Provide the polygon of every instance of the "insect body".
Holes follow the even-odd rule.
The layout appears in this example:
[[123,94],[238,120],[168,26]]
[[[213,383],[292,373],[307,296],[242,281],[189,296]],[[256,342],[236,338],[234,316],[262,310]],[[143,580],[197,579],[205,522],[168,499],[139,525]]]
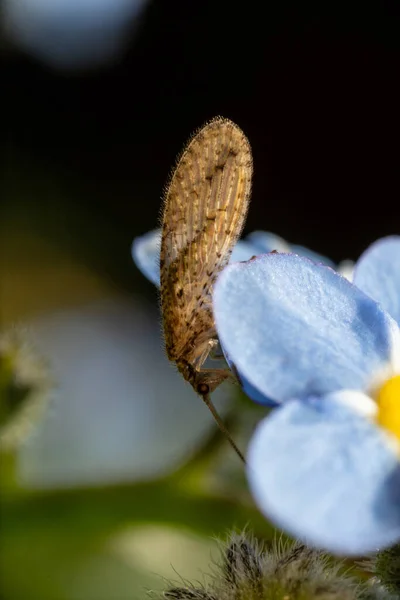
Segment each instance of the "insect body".
[[160,257],[161,304],[164,334],[168,358],[175,362],[180,372],[207,404],[221,427],[226,432],[210,400],[210,393],[232,373],[227,369],[201,369],[213,347],[218,344],[212,308],[212,289],[218,274],[228,262],[233,248],[242,231],[249,203],[253,168],[250,144],[242,131],[230,120],[217,117],[200,129],[189,142],[178,161],[165,194]]

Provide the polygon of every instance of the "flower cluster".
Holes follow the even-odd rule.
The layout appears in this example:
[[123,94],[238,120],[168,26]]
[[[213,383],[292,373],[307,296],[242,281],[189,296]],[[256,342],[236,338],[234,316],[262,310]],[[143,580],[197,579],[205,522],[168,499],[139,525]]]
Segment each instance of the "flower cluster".
[[[327,259],[302,248],[291,247],[271,233],[255,232],[235,246],[230,263],[219,276],[213,293],[213,307],[218,336],[228,362],[238,375],[244,391],[256,402],[276,407],[257,427],[247,450],[247,476],[252,493],[261,511],[280,527],[309,544],[345,555],[361,555],[391,545],[400,539],[400,236],[392,236],[376,241],[362,255],[347,278]],[[132,252],[138,267],[158,285],[158,231],[134,241]]]
[[253,495],[261,510],[279,526],[309,543],[339,553],[356,555],[371,552],[398,541],[400,535],[400,237],[393,236],[375,242],[356,263],[352,284],[330,268],[294,254],[264,254],[252,261],[230,265],[221,273],[214,291],[214,311],[219,339],[230,361],[235,365],[247,393],[258,401],[273,402],[281,405],[259,424],[249,446],[247,456],[247,476]]

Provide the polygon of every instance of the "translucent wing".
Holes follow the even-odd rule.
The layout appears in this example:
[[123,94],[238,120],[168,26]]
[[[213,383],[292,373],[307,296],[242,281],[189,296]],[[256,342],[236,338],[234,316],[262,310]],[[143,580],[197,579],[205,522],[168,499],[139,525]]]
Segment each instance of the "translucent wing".
[[167,353],[171,360],[177,360],[196,346],[197,339],[204,339],[214,324],[211,306],[212,286],[220,270],[227,264],[232,250],[243,228],[250,198],[252,174],[252,157],[249,142],[241,130],[230,120],[219,117],[207,124],[192,138],[183,152],[174,171],[165,195],[160,259],[161,303]]

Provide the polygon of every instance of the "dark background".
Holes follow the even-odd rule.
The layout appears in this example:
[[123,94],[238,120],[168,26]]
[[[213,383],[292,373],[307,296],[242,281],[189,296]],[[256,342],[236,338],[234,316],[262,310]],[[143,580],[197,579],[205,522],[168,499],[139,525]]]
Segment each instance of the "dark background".
[[7,199],[48,235],[66,240],[72,252],[82,252],[100,269],[124,280],[128,288],[131,272],[129,246],[133,237],[157,226],[163,186],[176,156],[192,131],[217,114],[231,118],[247,133],[253,147],[255,170],[253,197],[245,231],[266,229],[336,259],[355,258],[377,237],[399,232],[400,216],[398,196],[399,84],[399,11],[397,3],[377,2],[357,7],[353,4],[288,2],[199,2],[153,0],[147,7],[125,53],[113,67],[76,72],[55,70],[18,51],[6,52],[3,75],[9,103],[5,114],[8,131],[6,173]]

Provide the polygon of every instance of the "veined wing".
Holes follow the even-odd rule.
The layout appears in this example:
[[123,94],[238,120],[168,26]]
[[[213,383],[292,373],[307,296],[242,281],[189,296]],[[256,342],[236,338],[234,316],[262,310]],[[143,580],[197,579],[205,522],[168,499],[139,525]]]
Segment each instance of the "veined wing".
[[160,259],[161,303],[167,352],[171,359],[175,360],[187,343],[213,325],[211,302],[212,286],[218,274],[228,261],[232,250],[242,230],[247,212],[251,192],[252,168],[251,148],[243,132],[230,120],[219,117],[207,124],[195,134],[184,150],[173,173],[165,194]]

